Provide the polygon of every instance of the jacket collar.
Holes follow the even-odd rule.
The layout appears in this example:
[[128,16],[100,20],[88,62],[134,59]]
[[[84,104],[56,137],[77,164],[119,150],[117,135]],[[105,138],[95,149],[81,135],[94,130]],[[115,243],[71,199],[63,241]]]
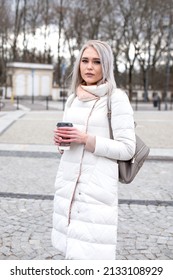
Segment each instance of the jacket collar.
[[106,84],[96,85],[88,86],[80,85],[77,90],[77,95],[79,100],[84,101],[88,101],[96,99],[98,99],[103,96],[107,94],[108,90],[108,83],[104,83]]
[[87,86],[81,85],[81,86],[84,90],[93,94],[99,97],[106,95],[108,91],[108,83],[103,83],[105,84],[97,85]]

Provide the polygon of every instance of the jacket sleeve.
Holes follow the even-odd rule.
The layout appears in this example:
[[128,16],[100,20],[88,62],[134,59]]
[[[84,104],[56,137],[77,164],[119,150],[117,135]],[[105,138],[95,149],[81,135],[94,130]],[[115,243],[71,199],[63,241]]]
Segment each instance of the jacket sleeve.
[[75,97],[75,95],[74,94],[70,94],[68,98],[67,97],[67,101],[66,101],[63,115],[63,119],[61,120],[66,121],[68,121],[66,116],[67,114],[68,107],[69,109]]
[[134,125],[133,111],[127,95],[125,92],[120,89],[116,89],[114,93],[112,94],[111,99],[111,125],[114,139],[110,139],[98,136],[96,136],[95,147],[94,154],[96,155],[118,160],[128,160],[132,158],[135,152],[136,140],[135,134]]

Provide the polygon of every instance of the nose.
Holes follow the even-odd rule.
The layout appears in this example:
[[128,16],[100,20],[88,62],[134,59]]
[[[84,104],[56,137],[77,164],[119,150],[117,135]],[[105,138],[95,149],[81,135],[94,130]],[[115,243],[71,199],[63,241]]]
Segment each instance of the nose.
[[93,67],[93,66],[92,62],[88,62],[87,65],[87,69],[92,69]]

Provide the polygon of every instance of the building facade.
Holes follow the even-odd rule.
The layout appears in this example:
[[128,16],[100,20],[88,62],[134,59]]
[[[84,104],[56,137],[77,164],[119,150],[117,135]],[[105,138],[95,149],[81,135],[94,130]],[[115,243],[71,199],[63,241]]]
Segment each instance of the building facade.
[[10,63],[7,63],[7,88],[6,97],[11,98],[11,97],[30,96],[51,96],[52,94],[53,72],[53,65],[47,64],[24,63],[20,62],[14,62]]

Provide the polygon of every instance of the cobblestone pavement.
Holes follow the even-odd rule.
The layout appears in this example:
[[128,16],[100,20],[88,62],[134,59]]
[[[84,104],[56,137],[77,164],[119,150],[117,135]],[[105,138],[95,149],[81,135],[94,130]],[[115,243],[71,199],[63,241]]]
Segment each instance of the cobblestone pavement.
[[[62,259],[62,256],[52,247],[50,238],[51,234],[53,204],[54,184],[56,173],[59,163],[60,157],[56,152],[56,148],[52,143],[52,131],[56,122],[61,118],[62,114],[59,112],[27,112],[24,116],[16,121],[3,132],[0,137],[0,184],[1,188],[0,195],[0,259],[8,260],[17,259]],[[168,159],[161,156],[160,160],[147,160],[135,180],[129,185],[120,184],[119,189],[119,219],[117,253],[117,259],[173,259],[173,169],[172,158]],[[171,120],[173,112],[152,112],[137,112],[136,115],[138,126],[138,132],[150,143],[152,148],[160,151],[167,148],[167,154],[171,153],[173,148],[172,135],[173,126]]]
[[[54,182],[59,162],[59,157],[47,157],[43,158],[37,157],[35,153],[33,157],[23,157],[15,156],[11,157],[9,162],[9,156],[0,156],[1,164],[1,182],[0,205],[1,212],[0,217],[0,259],[63,259],[51,245],[50,234],[51,236],[54,186]],[[120,185],[119,190],[119,223],[118,234],[117,259],[173,259],[173,209],[172,162],[154,161],[148,160],[137,177],[131,185]],[[160,181],[156,180],[158,174],[162,174]],[[13,173],[8,171],[13,169]]]

